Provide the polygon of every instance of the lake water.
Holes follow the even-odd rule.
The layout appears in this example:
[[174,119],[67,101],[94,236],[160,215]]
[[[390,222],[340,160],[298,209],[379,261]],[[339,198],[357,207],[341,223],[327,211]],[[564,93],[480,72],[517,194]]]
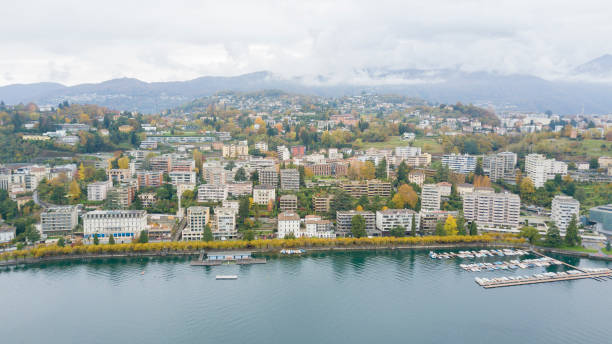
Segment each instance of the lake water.
[[[203,267],[191,267],[184,258],[144,259],[120,259],[81,263],[57,263],[0,270],[0,323],[2,343],[355,343],[612,343],[612,281],[581,280],[485,290],[474,283],[474,277],[534,274],[545,270],[541,268],[499,272],[465,272],[458,265],[475,260],[431,260],[425,251],[402,251],[318,253],[301,257],[271,257],[266,265]],[[610,263],[569,258],[563,260],[579,266],[612,267]],[[232,281],[215,281],[216,274],[237,274],[240,279]],[[487,258],[491,261],[514,258]]]

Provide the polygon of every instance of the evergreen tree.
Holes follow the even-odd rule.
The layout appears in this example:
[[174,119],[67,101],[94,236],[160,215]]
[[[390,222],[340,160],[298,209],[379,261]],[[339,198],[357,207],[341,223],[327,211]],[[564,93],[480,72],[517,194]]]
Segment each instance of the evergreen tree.
[[565,243],[569,246],[580,246],[581,244],[581,237],[579,236],[577,224],[576,217],[574,214],[571,219],[566,230]]
[[552,223],[548,229],[545,239],[546,244],[553,247],[558,247],[562,245],[563,241],[560,235],[560,234],[559,230],[557,226],[553,224]]
[[446,234],[446,232],[444,228],[444,221],[441,220],[436,223],[435,234],[435,235],[440,236],[445,236]]
[[108,244],[110,245],[114,245],[115,244],[115,240],[113,235],[110,235],[109,238]]
[[148,232],[144,230],[142,232],[141,230],[138,240],[139,243],[148,243]]
[[284,236],[284,239],[296,239],[296,237],[294,233],[292,232],[290,232]]
[[480,157],[476,159],[478,160],[477,161],[475,169],[475,175],[480,175],[480,176],[484,175],[483,166],[483,159],[484,158]]
[[252,230],[246,230],[243,234],[243,239],[249,241],[251,241],[255,239],[255,232]]
[[214,239],[213,234],[211,228],[209,224],[206,224],[206,225],[204,229],[203,236],[202,240],[208,242],[213,241]]
[[383,158],[382,161],[380,161],[376,167],[375,173],[375,177],[378,179],[383,179],[387,178],[387,163],[386,158]]
[[240,167],[236,172],[234,179],[236,181],[247,181],[248,179],[245,169],[242,167]]
[[360,215],[354,215],[351,220],[351,232],[353,237],[358,238],[364,237],[367,236],[366,225],[365,219]]
[[609,251],[607,252],[611,251],[611,242],[608,240],[606,243],[606,251]]
[[478,227],[476,223],[476,221],[472,221],[472,223],[470,225],[469,235],[478,235]]
[[248,197],[243,197],[242,199],[241,197],[239,204],[238,219],[238,223],[244,223],[245,219],[248,218],[250,209],[250,202]]
[[462,213],[460,213],[456,220],[458,235],[466,235],[465,222]]
[[400,185],[404,183],[409,183],[408,179],[409,169],[405,161],[403,161],[399,164],[397,172],[397,184]]
[[406,232],[404,227],[400,226],[394,226],[390,231],[390,235],[394,237],[404,237]]
[[97,234],[92,234],[94,235],[93,242],[94,245],[98,245],[99,243],[99,239]]
[[60,237],[57,242],[57,246],[62,247],[66,246],[65,245],[65,241],[64,237]]
[[416,224],[415,215],[412,216],[411,227],[411,234],[414,238],[416,235]]

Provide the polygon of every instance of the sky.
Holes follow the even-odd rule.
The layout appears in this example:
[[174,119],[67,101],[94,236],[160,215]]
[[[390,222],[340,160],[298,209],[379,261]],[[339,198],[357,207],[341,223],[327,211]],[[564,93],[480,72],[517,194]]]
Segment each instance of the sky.
[[0,85],[49,81],[71,85],[131,76],[147,82],[185,80],[207,75],[229,76],[265,70],[286,77],[306,75],[329,75],[346,80],[364,69],[455,68],[467,71],[486,71],[507,74],[531,74],[550,79],[561,78],[575,66],[612,51],[612,21],[608,18],[612,12],[612,1],[520,0],[441,0],[397,1],[241,0],[191,1],[121,0],[90,1],[62,0],[20,0],[3,3],[0,28]]

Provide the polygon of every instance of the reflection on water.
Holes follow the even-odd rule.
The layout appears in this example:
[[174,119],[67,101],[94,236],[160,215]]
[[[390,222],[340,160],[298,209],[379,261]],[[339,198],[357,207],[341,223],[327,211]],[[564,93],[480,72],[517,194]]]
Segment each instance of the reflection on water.
[[[560,271],[566,268],[557,266],[522,270],[472,273],[461,270],[459,264],[475,260],[431,260],[427,250],[382,250],[367,251],[312,252],[300,257],[267,256],[270,261],[263,265],[189,266],[190,257],[120,258],[49,263],[0,269],[0,292],[6,312],[0,312],[0,321],[3,325],[3,342],[47,343],[64,342],[109,343],[192,343],[197,342],[242,343],[258,342],[327,343],[369,343],[382,340],[386,343],[494,342],[505,343],[606,343],[612,335],[607,311],[612,305],[610,294],[612,282],[585,280],[486,290],[474,284],[474,277],[486,277],[533,274],[544,271]],[[568,257],[554,257],[576,266],[607,266],[611,263]],[[70,337],[48,336],[70,323]],[[216,281],[217,274],[237,274],[237,281]],[[482,261],[511,260],[517,257],[489,257]]]

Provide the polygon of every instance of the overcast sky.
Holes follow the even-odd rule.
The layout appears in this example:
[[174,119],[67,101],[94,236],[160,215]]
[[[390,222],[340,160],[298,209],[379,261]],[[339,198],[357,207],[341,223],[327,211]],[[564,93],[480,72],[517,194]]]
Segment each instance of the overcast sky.
[[96,1],[68,0],[21,0],[4,2],[0,24],[0,85],[46,81],[60,82],[69,85],[87,82],[96,82],[119,77],[133,77],[146,81],[184,80],[206,75],[233,75],[266,70],[285,76],[327,74],[343,76],[364,68],[455,68],[494,71],[502,73],[528,73],[550,78],[557,77],[577,65],[612,51],[612,1],[586,1],[491,0],[481,1],[443,0],[396,1],[374,0],[319,1],[313,0],[292,1],[236,0],[195,1],[115,0]]

